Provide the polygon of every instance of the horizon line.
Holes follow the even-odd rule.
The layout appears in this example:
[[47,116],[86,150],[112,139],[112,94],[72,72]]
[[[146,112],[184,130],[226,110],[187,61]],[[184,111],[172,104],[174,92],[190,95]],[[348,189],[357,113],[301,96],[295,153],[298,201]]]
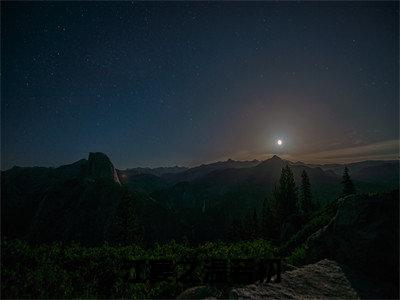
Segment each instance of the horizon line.
[[[257,161],[261,163],[271,159],[275,156],[282,160],[287,161],[293,164],[297,163],[301,163],[305,165],[313,165],[317,167],[323,165],[331,165],[335,164],[340,165],[344,165],[362,162],[371,161],[380,161],[384,162],[395,161],[399,161],[400,157],[382,158],[376,157],[376,156],[368,158],[362,159],[358,159],[346,162],[323,162],[319,163],[315,162],[305,161],[291,157],[288,155],[268,154],[268,157],[263,159],[256,158],[252,159],[232,159],[232,158],[209,161],[207,162],[194,164],[189,166],[187,165],[178,165],[178,164],[151,166],[137,166],[121,168],[115,166],[113,162],[107,153],[97,151],[99,152],[89,152],[87,156],[88,157],[90,153],[102,153],[106,155],[109,159],[113,165],[115,169],[120,170],[124,170],[141,168],[145,169],[168,168],[172,168],[176,167],[181,168],[185,168],[189,169],[206,165],[231,161],[238,162],[248,162]],[[87,157],[82,159],[76,160],[70,163],[66,163],[55,166],[34,165],[28,166],[15,165],[9,168],[5,169],[1,168],[1,172],[9,170],[13,168],[56,168],[67,165],[73,164],[81,160],[87,160]]]

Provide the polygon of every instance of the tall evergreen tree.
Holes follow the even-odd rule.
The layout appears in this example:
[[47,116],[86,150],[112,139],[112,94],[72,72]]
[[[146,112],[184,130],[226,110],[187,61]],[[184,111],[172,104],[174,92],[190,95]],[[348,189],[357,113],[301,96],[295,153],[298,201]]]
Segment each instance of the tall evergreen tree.
[[282,224],[285,219],[290,216],[298,213],[297,206],[298,199],[297,194],[297,189],[295,184],[294,177],[289,165],[286,165],[282,170],[278,188],[275,191],[275,196],[277,204],[277,217],[279,224]]
[[311,186],[309,180],[308,173],[304,170],[303,169],[301,176],[300,197],[300,208],[302,213],[306,215],[307,215],[311,212],[312,208],[312,197]]
[[354,185],[350,177],[348,168],[345,166],[342,179],[343,190],[342,191],[342,195],[345,196],[349,195],[354,194],[356,193]]
[[138,220],[136,212],[136,200],[131,193],[126,190],[123,193],[118,206],[117,207],[114,217],[114,221],[112,225],[110,230],[111,240],[119,244],[124,244],[141,243],[143,236],[143,231]]
[[272,239],[276,237],[276,226],[277,228],[276,219],[276,211],[273,199],[271,199],[265,198],[263,202],[260,220],[259,219],[260,235],[264,238]]

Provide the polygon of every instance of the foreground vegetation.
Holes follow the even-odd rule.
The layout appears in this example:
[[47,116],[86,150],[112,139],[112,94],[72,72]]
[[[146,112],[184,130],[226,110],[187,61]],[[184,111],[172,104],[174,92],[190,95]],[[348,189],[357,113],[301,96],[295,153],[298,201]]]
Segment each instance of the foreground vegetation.
[[126,282],[127,272],[124,267],[125,260],[166,258],[176,260],[195,257],[199,260],[213,258],[271,258],[276,256],[278,250],[265,240],[255,240],[246,242],[228,243],[208,243],[195,247],[177,243],[173,241],[164,245],[156,245],[149,250],[138,246],[111,246],[106,244],[96,247],[84,247],[76,244],[70,245],[55,244],[49,245],[30,245],[20,240],[7,240],[2,242],[2,268],[1,284],[2,298],[168,298],[175,297],[187,287],[173,279],[167,282],[138,284]]
[[[72,241],[45,243],[33,237],[27,240],[2,238],[1,276],[1,292],[3,298],[173,298],[190,286],[185,286],[172,277],[166,281],[154,283],[133,283],[128,281],[129,272],[126,264],[128,260],[167,259],[178,261],[184,259],[194,259],[202,261],[206,259],[228,259],[249,258],[256,259],[284,257],[284,263],[301,264],[305,256],[305,240],[309,235],[328,223],[336,211],[335,201],[322,208],[316,207],[311,195],[311,187],[307,173],[303,171],[301,184],[299,190],[295,183],[293,174],[289,166],[284,166],[272,199],[265,199],[261,212],[258,215],[255,209],[241,219],[233,221],[224,240],[219,242],[205,242],[197,244],[184,239],[178,242],[172,241],[162,244],[148,244],[148,231],[140,229],[149,227],[156,217],[152,209],[152,220],[141,223],[137,213],[143,210],[137,203],[136,198],[130,191],[107,180],[96,180],[88,185],[86,181],[67,181],[77,190],[77,195],[91,195],[92,202],[97,205],[118,198],[117,204],[113,209],[114,215],[103,234],[107,242],[99,243],[76,244]],[[55,216],[50,210],[45,223],[37,223],[36,232],[58,231],[46,222]],[[85,233],[83,241],[91,241],[91,234],[98,234],[93,226],[75,228]],[[354,188],[347,173],[343,180],[344,188],[343,195],[355,193]],[[65,189],[54,191],[55,200],[65,196]],[[85,213],[94,209],[80,209],[82,219],[87,221],[88,217]],[[167,230],[180,230],[181,226],[168,227],[168,222],[163,222]],[[196,272],[198,279],[203,278],[204,269],[200,267]],[[96,215],[95,221],[100,224],[102,219],[101,215]],[[78,217],[74,215],[68,220],[74,220]],[[220,229],[216,223],[214,227]],[[64,206],[59,207],[64,210]]]

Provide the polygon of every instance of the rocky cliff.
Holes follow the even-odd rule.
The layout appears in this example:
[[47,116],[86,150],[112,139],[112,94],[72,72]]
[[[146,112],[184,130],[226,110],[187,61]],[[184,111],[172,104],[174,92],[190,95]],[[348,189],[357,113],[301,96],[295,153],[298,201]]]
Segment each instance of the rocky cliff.
[[99,152],[90,153],[86,164],[84,167],[84,172],[85,176],[88,176],[92,178],[104,178],[113,179],[116,183],[121,184],[117,173],[112,163],[106,154]]
[[[369,195],[351,195],[339,200],[337,213],[328,225],[322,228],[310,237],[306,243],[307,253],[307,262],[314,262],[322,258],[328,258],[333,259],[364,275],[371,280],[376,281],[375,288],[377,292],[373,297],[382,298],[398,298],[399,268],[399,197],[398,190],[388,193]],[[368,289],[365,293],[369,293]]]

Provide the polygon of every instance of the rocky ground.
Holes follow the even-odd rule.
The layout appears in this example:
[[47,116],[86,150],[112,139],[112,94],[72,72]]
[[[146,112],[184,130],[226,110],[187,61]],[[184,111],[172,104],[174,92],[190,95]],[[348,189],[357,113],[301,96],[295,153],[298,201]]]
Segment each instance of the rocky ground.
[[388,193],[376,195],[353,195],[340,199],[337,213],[328,225],[321,229],[310,237],[307,242],[307,263],[314,263],[323,258],[328,258],[337,262],[345,268],[348,279],[351,280],[353,288],[356,288],[361,298],[388,299],[399,299],[399,190]]
[[243,287],[233,287],[216,288],[205,286],[192,288],[185,291],[178,297],[182,299],[217,298],[252,299],[303,299],[307,298],[320,299],[353,299],[357,298],[370,299],[399,299],[399,190],[388,193],[372,195],[352,195],[339,199],[337,211],[331,222],[310,236],[305,244],[306,252],[305,257],[306,265],[284,272],[281,283],[254,284]]
[[180,299],[219,298],[242,299],[296,299],[315,298],[324,299],[328,298],[335,299],[358,299],[359,295],[353,288],[345,273],[342,269],[336,262],[324,259],[317,263],[304,266],[282,274],[282,281],[279,283],[274,283],[254,284],[239,288],[229,288],[219,289],[207,286],[194,287],[183,292],[178,298]]
[[257,298],[270,299],[295,299],[314,298],[324,299],[328,298],[349,299],[355,299],[360,297],[352,286],[341,267],[336,262],[324,259],[317,263],[308,265],[282,274],[282,281],[279,283],[254,284],[241,288],[235,288],[230,291],[229,298],[237,299],[240,298],[253,299]]

